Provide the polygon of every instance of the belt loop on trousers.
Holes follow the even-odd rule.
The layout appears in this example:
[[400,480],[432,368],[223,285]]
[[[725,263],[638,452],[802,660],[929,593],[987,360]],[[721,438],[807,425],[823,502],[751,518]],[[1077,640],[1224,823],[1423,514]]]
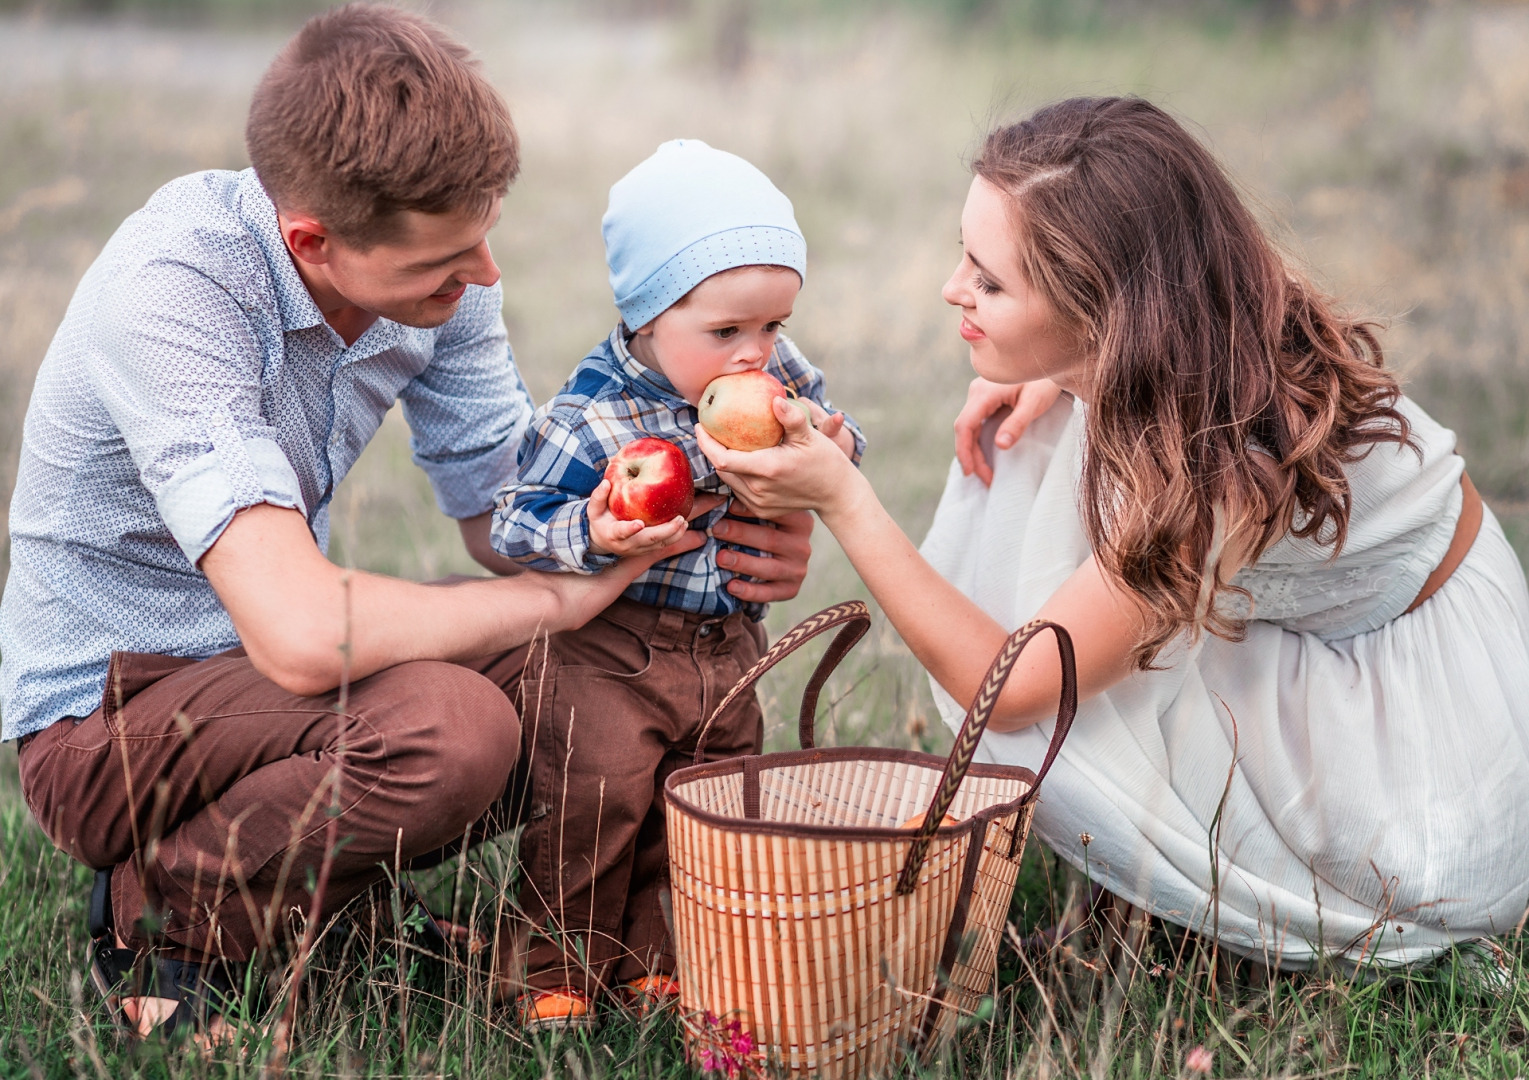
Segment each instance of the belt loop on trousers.
[[660,609],[649,643],[651,647],[671,652],[685,639],[684,634],[686,615],[682,610],[671,608]]

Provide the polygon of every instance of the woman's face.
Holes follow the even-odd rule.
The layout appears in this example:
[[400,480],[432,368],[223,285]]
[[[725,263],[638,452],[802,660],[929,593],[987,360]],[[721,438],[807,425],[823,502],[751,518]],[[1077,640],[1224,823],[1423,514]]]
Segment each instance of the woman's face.
[[1019,267],[1019,242],[1009,214],[1009,196],[979,176],[973,180],[961,218],[963,257],[941,292],[944,299],[963,313],[959,333],[970,344],[972,365],[977,374],[993,382],[1013,384],[1047,377],[1076,396],[1084,385],[1085,355],[1077,335],[1060,320],[1050,303],[1027,282]]

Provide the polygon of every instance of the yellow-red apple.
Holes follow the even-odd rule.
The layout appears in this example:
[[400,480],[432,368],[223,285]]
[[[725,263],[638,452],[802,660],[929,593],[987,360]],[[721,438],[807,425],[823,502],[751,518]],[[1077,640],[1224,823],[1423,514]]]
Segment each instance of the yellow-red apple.
[[787,389],[773,376],[761,369],[720,376],[709,383],[702,393],[698,406],[698,421],[717,441],[729,449],[750,451],[774,446],[780,443],[785,431],[773,412],[773,399],[788,397]]

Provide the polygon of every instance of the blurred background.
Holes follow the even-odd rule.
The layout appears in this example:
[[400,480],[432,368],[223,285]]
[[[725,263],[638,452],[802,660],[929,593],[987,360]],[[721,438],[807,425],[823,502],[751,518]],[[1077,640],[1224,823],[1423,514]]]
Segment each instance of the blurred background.
[[[827,373],[832,399],[860,419],[871,440],[864,466],[894,514],[915,539],[926,529],[951,461],[951,427],[971,372],[939,288],[957,259],[958,213],[969,178],[964,163],[988,127],[1064,95],[1142,93],[1189,123],[1220,155],[1292,256],[1352,308],[1385,318],[1388,356],[1417,400],[1460,434],[1472,474],[1522,554],[1529,551],[1529,5],[1479,3],[1366,3],[1337,0],[1012,0],[446,0],[426,7],[474,48],[509,100],[523,139],[524,168],[491,241],[504,274],[506,315],[518,361],[539,401],[614,324],[598,228],[608,185],[665,139],[693,135],[754,160],[794,201],[810,247],[810,272],[788,332]],[[255,0],[0,0],[0,509],[8,504],[32,378],[78,280],[116,226],[166,180],[196,169],[244,167],[243,122],[249,92],[271,55],[315,5]],[[474,569],[408,456],[407,431],[395,411],[334,501],[334,557],[358,566],[421,579]],[[943,735],[923,724],[929,699],[917,667],[885,628],[838,683],[831,739],[938,746]],[[826,603],[864,592],[822,529],[804,596],[771,612],[773,634]],[[772,699],[797,683],[789,670],[768,689]],[[8,747],[0,789],[15,784]]]

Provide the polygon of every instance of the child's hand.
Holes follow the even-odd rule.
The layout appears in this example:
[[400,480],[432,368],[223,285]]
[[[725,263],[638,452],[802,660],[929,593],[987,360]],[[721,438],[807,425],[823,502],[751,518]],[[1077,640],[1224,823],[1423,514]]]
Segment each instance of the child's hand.
[[813,427],[834,442],[848,457],[853,458],[854,450],[854,435],[845,429],[845,417],[843,413],[830,413],[812,400],[804,397],[795,398],[807,408]]
[[678,516],[668,522],[654,526],[645,526],[641,521],[617,519],[609,510],[608,501],[611,484],[603,479],[590,496],[587,507],[591,551],[597,554],[612,554],[622,557],[651,553],[675,543],[687,530],[688,524],[685,518]]

